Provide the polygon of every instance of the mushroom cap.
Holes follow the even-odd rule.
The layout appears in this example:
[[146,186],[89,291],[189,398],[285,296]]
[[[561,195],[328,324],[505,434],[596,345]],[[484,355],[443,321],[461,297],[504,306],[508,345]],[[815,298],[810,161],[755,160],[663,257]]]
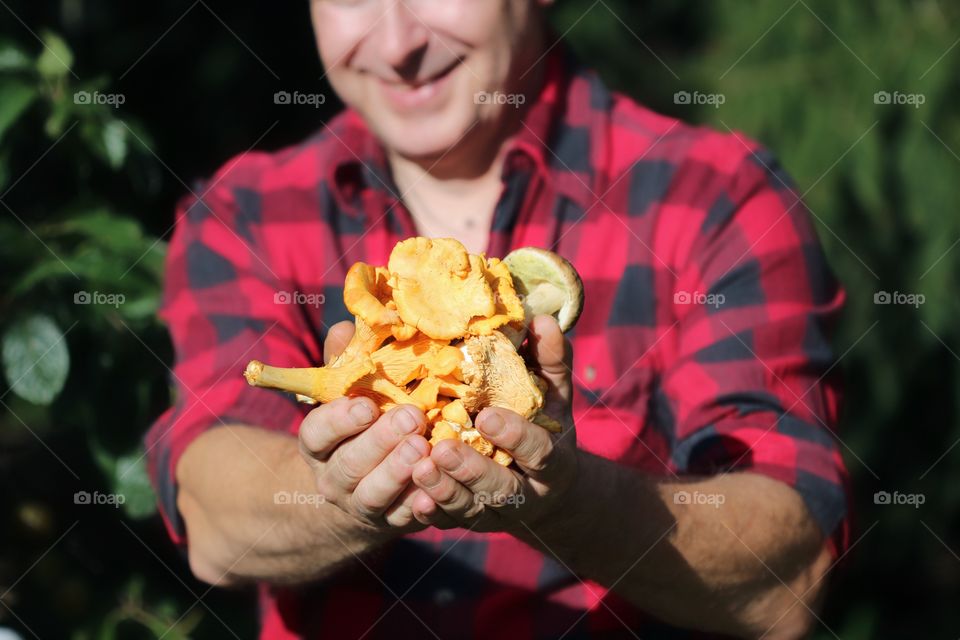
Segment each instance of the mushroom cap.
[[584,302],[584,292],[582,280],[573,265],[561,256],[553,252],[535,247],[524,247],[515,250],[506,256],[503,261],[508,267],[513,278],[514,286],[522,301],[528,323],[537,315],[553,315],[557,320],[561,330],[565,332],[574,326],[582,311]]
[[396,311],[388,308],[386,304],[391,298],[391,291],[387,281],[389,277],[387,270],[380,267],[375,267],[362,262],[356,262],[348,271],[345,278],[343,291],[344,303],[350,313],[363,319],[368,326],[375,327],[383,325],[395,325],[400,319]]
[[466,334],[471,320],[476,317],[491,318],[497,311],[494,294],[484,273],[482,257],[469,254],[460,242],[451,238],[432,239],[421,237],[414,237],[398,243],[391,254],[388,265],[391,278],[392,293],[399,315],[403,322],[414,327],[431,338],[443,340],[456,339]]

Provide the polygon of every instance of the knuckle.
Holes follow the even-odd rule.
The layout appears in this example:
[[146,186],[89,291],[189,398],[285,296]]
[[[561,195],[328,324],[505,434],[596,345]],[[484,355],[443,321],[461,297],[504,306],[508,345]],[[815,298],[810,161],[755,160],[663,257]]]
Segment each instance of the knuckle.
[[346,447],[338,450],[338,455],[334,455],[333,459],[337,473],[350,484],[354,484],[360,481],[365,473],[360,468],[359,461],[357,460],[352,448]]
[[337,504],[339,501],[339,493],[329,481],[327,474],[322,474],[316,479],[315,486],[318,494],[323,496],[324,500]]
[[549,464],[554,455],[554,449],[550,440],[545,431],[543,434],[529,435],[523,440],[522,444],[517,451],[519,455],[523,460],[526,467],[534,471],[543,471]]
[[457,497],[456,485],[451,481],[445,478],[438,486],[431,491],[432,496],[436,502],[446,505],[452,505]]
[[457,476],[458,480],[468,486],[474,486],[479,484],[485,477],[485,470],[481,461],[466,459],[461,465],[457,472]]
[[337,442],[350,433],[344,428],[348,423],[344,418],[347,402],[347,398],[339,398],[330,403],[316,408],[308,413],[301,422],[299,433],[301,441],[308,450],[315,453],[325,453]]
[[369,496],[363,494],[359,492],[353,493],[350,501],[352,509],[355,513],[366,519],[372,519],[378,514],[378,510],[375,505],[371,503]]

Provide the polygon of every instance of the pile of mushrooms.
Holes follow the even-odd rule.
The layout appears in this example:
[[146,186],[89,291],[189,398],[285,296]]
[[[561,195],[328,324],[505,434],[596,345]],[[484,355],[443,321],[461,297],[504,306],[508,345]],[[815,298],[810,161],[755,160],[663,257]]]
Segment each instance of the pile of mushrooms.
[[574,268],[558,254],[526,246],[511,253],[503,260],[468,253],[458,240],[415,237],[396,244],[386,268],[358,262],[347,273],[344,285],[344,304],[355,317],[355,333],[343,352],[326,366],[317,368],[279,368],[251,360],[243,374],[250,385],[294,392],[299,400],[312,404],[329,402],[339,397],[363,395],[375,400],[382,412],[402,403],[419,407],[427,417],[430,443],[455,437],[505,466],[513,459],[481,436],[472,421],[484,406],[505,407],[551,431],[558,432],[561,425],[542,412],[546,382],[528,369],[518,350],[535,315],[554,314],[564,332],[574,325],[583,307],[583,285]]

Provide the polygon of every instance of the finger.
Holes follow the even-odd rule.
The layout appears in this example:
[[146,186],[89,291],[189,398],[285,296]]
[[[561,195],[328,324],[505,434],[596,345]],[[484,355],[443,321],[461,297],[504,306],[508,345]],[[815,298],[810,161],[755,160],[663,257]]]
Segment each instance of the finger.
[[413,504],[420,489],[411,483],[406,485],[401,493],[387,509],[383,513],[383,519],[390,526],[397,528],[407,527],[416,521],[413,511]]
[[439,468],[472,492],[475,499],[487,505],[497,506],[505,503],[506,498],[520,492],[521,487],[517,476],[505,467],[482,455],[464,443],[453,439],[437,442],[429,456]]
[[476,500],[472,492],[453,478],[438,468],[432,458],[427,458],[417,464],[413,473],[413,481],[419,487],[446,513],[458,521],[473,518],[483,511],[484,505]]
[[537,315],[529,326],[529,353],[534,359],[540,374],[548,382],[548,403],[558,402],[569,403],[571,396],[572,346],[562,333],[555,318],[548,315]]
[[324,341],[324,363],[328,364],[342,352],[349,342],[353,335],[355,326],[353,322],[347,321],[342,321],[335,324],[328,330],[327,335]]
[[411,435],[402,440],[387,457],[359,482],[353,493],[353,505],[357,512],[368,518],[374,518],[384,513],[409,485],[415,464],[430,454],[430,444],[421,435]]
[[343,397],[310,411],[301,423],[299,434],[302,448],[312,457],[322,461],[327,459],[335,448],[343,441],[366,429],[379,415],[379,409],[371,399],[364,397],[349,398]]
[[504,449],[513,456],[515,462],[530,476],[546,482],[556,479],[569,472],[574,452],[569,447],[555,447],[549,432],[539,426],[525,420],[513,411],[500,408],[487,407],[481,411],[476,420],[477,427],[481,434],[496,446]]
[[436,502],[420,488],[415,486],[411,501],[411,506],[414,518],[422,524],[445,530],[457,528],[461,527],[461,524],[457,522],[449,515],[437,506]]
[[351,440],[336,448],[329,458],[331,472],[328,479],[336,488],[346,491],[353,491],[362,479],[384,460],[405,437],[414,434],[423,435],[426,427],[426,419],[422,411],[411,405],[401,405],[390,410],[384,414],[369,427]]

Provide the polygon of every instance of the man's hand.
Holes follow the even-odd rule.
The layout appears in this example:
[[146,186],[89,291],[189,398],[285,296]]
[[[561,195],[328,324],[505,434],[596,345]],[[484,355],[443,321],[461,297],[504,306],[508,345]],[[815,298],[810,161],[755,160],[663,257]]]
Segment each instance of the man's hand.
[[[299,433],[300,453],[314,471],[317,490],[326,500],[362,523],[375,527],[386,525],[405,530],[424,528],[413,517],[412,505],[416,490],[411,481],[414,466],[429,455],[430,446],[423,436],[426,426],[426,419],[422,411],[410,405],[396,407],[381,415],[375,402],[365,397],[341,398],[312,410],[302,422]],[[324,346],[325,361],[329,363],[345,346],[354,332],[352,323],[341,322],[331,328]]]
[[413,481],[422,491],[412,496],[413,515],[422,523],[444,528],[455,526],[468,527],[480,531],[516,531],[520,524],[537,521],[558,507],[577,475],[576,437],[571,415],[570,348],[553,317],[539,315],[531,325],[529,351],[539,373],[548,381],[545,411],[563,425],[563,433],[555,435],[504,408],[485,408],[477,417],[476,426],[485,438],[511,454],[522,473],[500,465],[457,440],[443,440],[435,445],[429,457],[418,463],[413,471]]

